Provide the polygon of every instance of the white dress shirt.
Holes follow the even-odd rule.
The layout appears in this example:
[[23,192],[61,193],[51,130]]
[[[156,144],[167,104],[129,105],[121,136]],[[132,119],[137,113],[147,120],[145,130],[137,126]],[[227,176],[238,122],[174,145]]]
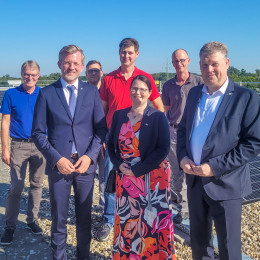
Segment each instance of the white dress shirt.
[[197,108],[195,119],[192,131],[191,142],[190,141],[192,156],[193,156],[193,160],[196,165],[200,165],[201,159],[202,150],[211,127],[215,118],[217,112],[222,101],[223,97],[228,85],[228,77],[227,79],[221,88],[210,95],[205,84],[202,89],[202,95]]
[[74,85],[76,89],[75,88],[75,93],[77,97],[78,95],[78,79],[72,84],[68,84],[64,79],[60,78],[60,80],[63,90],[67,103],[69,106],[70,90],[66,87],[69,86]]
[[[60,78],[61,83],[65,97],[66,100],[68,105],[69,105],[70,94],[70,90],[66,87],[73,85],[75,86],[75,93],[77,98],[78,96],[78,79],[72,84],[68,84],[64,79]],[[73,140],[72,149],[72,154],[77,152],[76,146],[74,141]]]

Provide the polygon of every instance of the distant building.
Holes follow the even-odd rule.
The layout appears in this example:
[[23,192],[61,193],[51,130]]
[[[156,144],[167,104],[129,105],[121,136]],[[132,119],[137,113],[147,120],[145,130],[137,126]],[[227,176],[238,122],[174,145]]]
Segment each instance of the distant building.
[[8,83],[10,88],[16,87],[20,85],[21,85],[21,80],[9,80],[7,81]]

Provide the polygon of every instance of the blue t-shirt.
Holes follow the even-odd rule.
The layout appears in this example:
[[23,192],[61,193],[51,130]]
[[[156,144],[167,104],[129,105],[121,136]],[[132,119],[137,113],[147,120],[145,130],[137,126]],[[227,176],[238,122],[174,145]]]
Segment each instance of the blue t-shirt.
[[33,118],[33,114],[35,105],[39,92],[40,87],[36,86],[35,90],[32,94],[28,94],[23,88],[21,84],[19,87],[8,89],[5,94],[3,99],[1,108],[0,113],[5,114],[11,114],[10,125],[10,136],[16,138],[29,139],[31,136],[31,131]]

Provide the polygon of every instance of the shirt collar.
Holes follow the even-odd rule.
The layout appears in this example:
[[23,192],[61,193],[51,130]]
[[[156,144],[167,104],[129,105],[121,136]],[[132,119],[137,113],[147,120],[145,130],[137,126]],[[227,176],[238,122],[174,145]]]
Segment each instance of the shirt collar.
[[67,83],[61,76],[60,80],[62,87],[63,88],[67,88],[67,86],[69,86],[74,85],[77,90],[78,90],[78,83],[79,83],[78,79],[72,84]]
[[[221,87],[221,88],[214,92],[213,92],[211,96],[216,94],[217,93],[224,95],[224,93],[225,93],[228,86],[229,81],[228,76],[226,80],[224,83]],[[207,88],[205,84],[204,84],[202,89],[202,93],[203,92],[209,95],[208,89]]]
[[[25,94],[29,94],[27,91],[25,91],[24,87],[23,89],[23,84],[21,84],[18,88],[20,92]],[[35,84],[35,89],[33,93],[30,94],[37,94],[39,93],[39,89],[41,89],[36,85]]]
[[[116,71],[116,76],[119,77],[123,77],[121,73],[121,65]],[[134,69],[135,68],[133,72],[132,77],[134,77],[138,75],[138,70],[139,70],[135,65]]]
[[[191,74],[189,71],[189,76],[185,83],[182,85],[185,85],[189,83],[191,83]],[[177,80],[177,73],[173,78],[173,84],[178,85],[176,84],[180,85],[179,84]]]

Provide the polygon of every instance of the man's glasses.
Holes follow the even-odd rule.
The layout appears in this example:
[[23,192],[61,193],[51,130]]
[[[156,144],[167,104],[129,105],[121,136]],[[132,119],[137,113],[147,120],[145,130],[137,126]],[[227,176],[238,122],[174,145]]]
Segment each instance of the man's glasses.
[[174,60],[173,61],[174,64],[178,64],[179,62],[183,64],[184,64],[186,60],[190,58],[186,58],[186,59]]
[[91,73],[96,74],[100,72],[100,70],[98,69],[90,69],[86,71],[89,73]]
[[23,77],[27,79],[31,77],[34,78],[36,78],[40,75],[38,74],[31,74],[23,73]]
[[135,93],[139,91],[142,95],[143,94],[149,89],[140,88],[132,87],[134,88],[130,88],[130,91],[133,93]]

